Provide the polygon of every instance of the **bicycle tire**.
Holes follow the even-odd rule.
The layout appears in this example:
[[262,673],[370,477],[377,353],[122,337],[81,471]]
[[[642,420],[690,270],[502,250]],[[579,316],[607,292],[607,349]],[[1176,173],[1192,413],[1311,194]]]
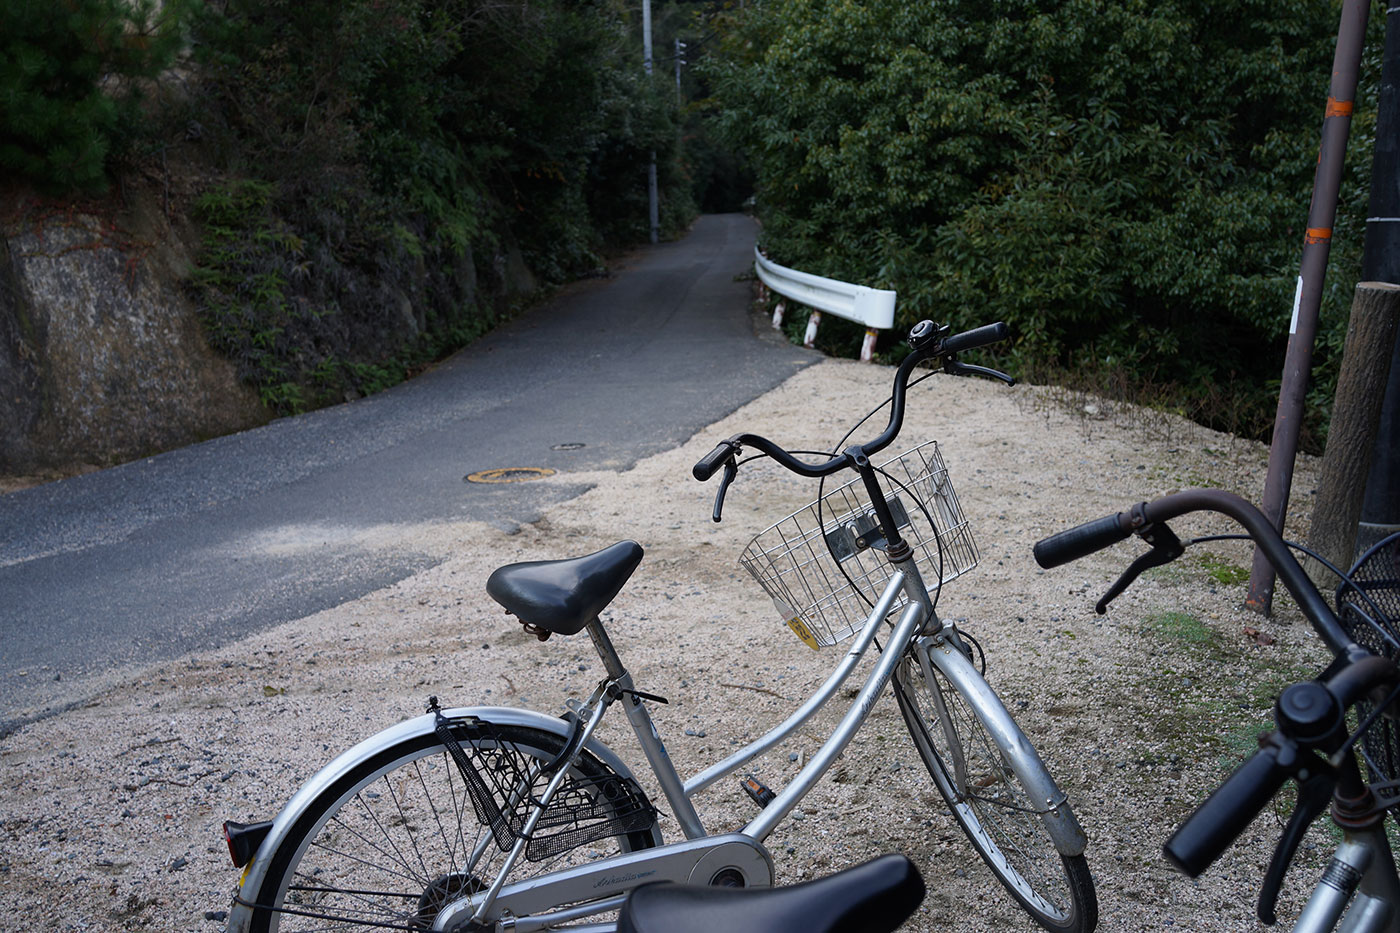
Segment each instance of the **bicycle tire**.
[[[409,738],[360,763],[313,801],[269,859],[269,868],[258,891],[241,893],[260,908],[253,910],[252,933],[309,929],[430,929],[437,911],[450,897],[486,886],[494,879],[503,853],[490,825],[483,823],[452,753],[434,733]],[[564,737],[529,726],[499,725],[474,719],[452,720],[451,734],[463,748],[520,761],[550,762],[564,749]],[[544,862],[519,860],[509,878],[517,880],[574,863],[654,846],[655,812],[636,784],[629,782],[633,795],[642,795],[652,825],[589,842]],[[585,750],[569,770],[571,782],[611,801],[615,782],[625,780]],[[478,848],[483,852],[474,868],[467,867],[465,856]]]
[[[908,729],[934,783],[954,817],[986,865],[1022,907],[1042,928],[1059,933],[1089,933],[1097,926],[1098,908],[1093,881],[1084,855],[1062,856],[992,737],[966,700],[935,666],[931,685],[915,656],[910,654],[898,665],[893,682],[896,698]],[[965,761],[960,789],[956,760]],[[946,724],[939,710],[939,699],[947,713]]]

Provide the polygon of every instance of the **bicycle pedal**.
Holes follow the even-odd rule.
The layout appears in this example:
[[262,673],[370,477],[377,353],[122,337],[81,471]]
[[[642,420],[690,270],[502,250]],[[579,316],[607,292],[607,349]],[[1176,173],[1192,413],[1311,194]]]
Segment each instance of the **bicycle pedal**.
[[750,798],[762,809],[772,802],[776,795],[754,775],[750,774],[741,780],[741,785]]

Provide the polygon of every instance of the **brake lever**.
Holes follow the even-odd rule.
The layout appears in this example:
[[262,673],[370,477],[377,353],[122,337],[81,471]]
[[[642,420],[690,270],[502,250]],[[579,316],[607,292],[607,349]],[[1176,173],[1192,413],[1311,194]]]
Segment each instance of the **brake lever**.
[[724,464],[724,473],[715,500],[712,515],[712,521],[716,523],[721,522],[721,514],[727,489],[737,476],[737,468],[736,461],[732,458]]
[[1005,373],[986,367],[963,363],[951,357],[943,359],[943,370],[951,375],[966,376],[977,375],[997,379],[1009,385],[1016,385],[1016,379]]
[[1259,895],[1256,910],[1257,917],[1262,923],[1272,926],[1277,920],[1275,907],[1284,877],[1308,828],[1328,808],[1336,783],[1336,776],[1325,767],[1298,782],[1298,797],[1296,806],[1277,844]]
[[1164,523],[1154,523],[1146,526],[1135,533],[1153,549],[1135,559],[1124,572],[1105,593],[1095,606],[1096,614],[1105,615],[1108,604],[1123,592],[1144,570],[1169,563],[1183,554],[1185,547],[1172,530]]

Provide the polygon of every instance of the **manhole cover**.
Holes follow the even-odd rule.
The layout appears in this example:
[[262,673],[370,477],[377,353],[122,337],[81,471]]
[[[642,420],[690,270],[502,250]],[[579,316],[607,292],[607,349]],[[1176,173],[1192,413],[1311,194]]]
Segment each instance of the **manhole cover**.
[[544,478],[555,474],[555,470],[549,468],[531,467],[519,467],[515,468],[500,468],[474,472],[464,477],[464,481],[472,483],[492,484],[511,483],[530,481]]

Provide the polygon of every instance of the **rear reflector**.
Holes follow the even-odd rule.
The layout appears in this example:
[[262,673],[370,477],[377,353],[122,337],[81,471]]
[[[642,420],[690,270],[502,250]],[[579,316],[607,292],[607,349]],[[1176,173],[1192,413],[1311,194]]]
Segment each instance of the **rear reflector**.
[[261,843],[272,827],[273,823],[269,821],[246,824],[230,821],[224,823],[224,831],[230,856],[235,866],[241,868],[248,864],[256,853]]

